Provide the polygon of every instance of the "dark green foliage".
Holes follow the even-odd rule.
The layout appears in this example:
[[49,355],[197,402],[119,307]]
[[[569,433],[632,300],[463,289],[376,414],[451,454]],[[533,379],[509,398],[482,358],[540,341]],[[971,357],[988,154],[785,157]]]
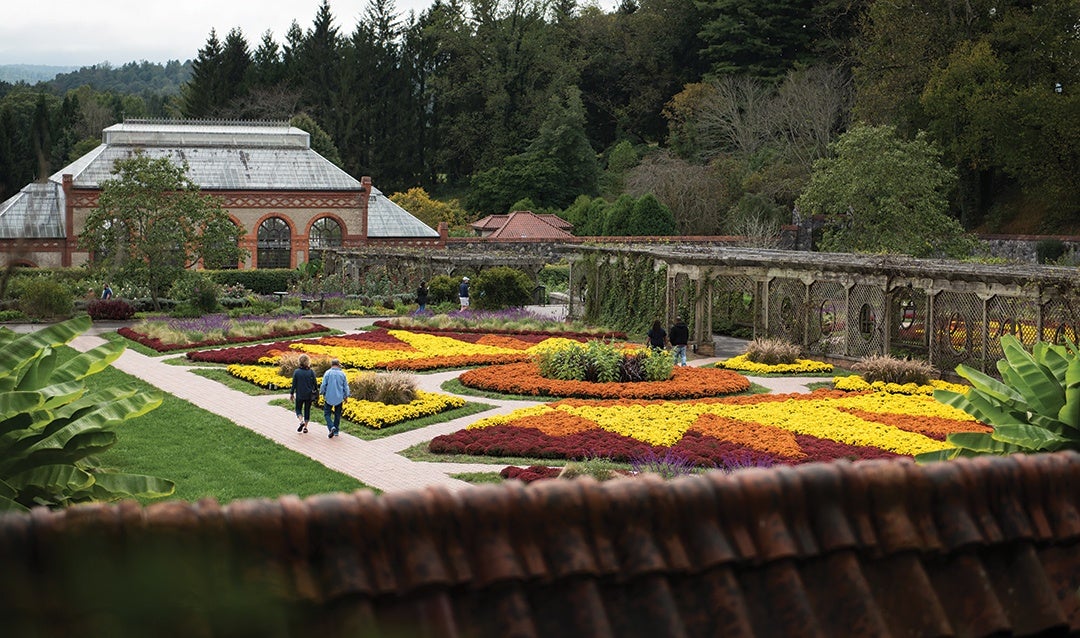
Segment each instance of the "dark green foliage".
[[630,235],[631,223],[635,201],[631,195],[623,195],[614,202],[607,206],[603,214],[603,223],[602,234],[609,236],[623,236]]
[[456,303],[458,300],[458,287],[460,282],[460,278],[454,278],[447,275],[438,275],[433,277],[428,281],[429,297],[429,304],[432,305],[440,303]]
[[777,79],[795,64],[812,60],[811,46],[815,36],[812,14],[815,3],[808,0],[781,2],[762,0],[703,0],[697,3],[703,9],[704,21],[700,35],[706,46],[702,54],[712,63],[711,72],[714,76],[739,72],[766,79]]
[[1036,254],[1037,262],[1041,264],[1053,263],[1063,256],[1066,250],[1064,242],[1057,238],[1041,239],[1036,245]]
[[628,236],[665,236],[675,234],[675,220],[670,209],[662,204],[651,194],[646,194],[640,198],[635,203],[631,212]]
[[295,285],[300,275],[295,269],[249,269],[247,270],[232,270],[204,271],[213,281],[223,286],[241,285],[255,293],[265,295],[280,291],[287,291]]
[[472,306],[478,309],[494,310],[512,307],[519,307],[529,304],[532,299],[533,284],[528,275],[521,271],[510,267],[500,266],[481,271],[470,283],[470,293]]
[[573,343],[553,349],[543,349],[534,358],[541,375],[550,379],[584,381],[600,383],[668,380],[671,376],[675,364],[670,352],[649,349],[631,350],[595,339],[585,344]]
[[609,267],[599,268],[597,258],[591,255],[582,262],[586,272],[585,322],[644,336],[655,317],[662,316],[666,278],[666,268],[654,269],[652,258],[624,256],[618,258],[621,267]]
[[39,319],[47,319],[64,318],[70,316],[73,310],[74,302],[72,294],[66,286],[58,282],[42,278],[35,278],[23,286],[19,300],[20,310],[28,317]]

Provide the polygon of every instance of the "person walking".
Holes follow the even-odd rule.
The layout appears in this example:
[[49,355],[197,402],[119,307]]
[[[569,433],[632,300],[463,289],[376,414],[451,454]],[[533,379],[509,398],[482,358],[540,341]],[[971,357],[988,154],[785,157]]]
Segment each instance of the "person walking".
[[338,436],[340,422],[343,410],[344,399],[350,396],[350,391],[347,377],[341,368],[339,359],[333,357],[330,367],[323,376],[320,388],[320,393],[323,397],[324,403],[324,415],[329,432],[328,439]]
[[689,338],[689,330],[682,317],[677,316],[674,325],[671,326],[668,334],[668,338],[673,348],[673,354],[676,366],[687,366],[686,351]]
[[464,276],[459,286],[459,295],[460,309],[465,311],[469,306],[469,283],[470,279],[466,276]]
[[293,372],[290,393],[290,400],[294,401],[296,415],[299,422],[297,433],[308,433],[307,426],[310,420],[310,413],[313,401],[317,401],[319,390],[315,373],[310,367],[310,357],[306,354],[302,354],[299,358],[299,367]]
[[107,281],[104,285],[103,291],[101,297],[102,300],[110,300],[113,296],[113,292],[109,283]]
[[416,294],[417,298],[418,308],[417,314],[425,312],[426,306],[428,299],[428,290],[426,282],[422,281],[420,284]]
[[666,343],[667,333],[662,327],[658,319],[647,334],[649,346],[654,349],[660,350],[664,349]]

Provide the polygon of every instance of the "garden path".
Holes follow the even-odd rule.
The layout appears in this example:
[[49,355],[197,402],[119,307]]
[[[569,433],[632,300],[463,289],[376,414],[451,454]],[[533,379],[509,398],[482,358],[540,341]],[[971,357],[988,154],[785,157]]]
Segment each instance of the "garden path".
[[[439,435],[457,431],[479,418],[508,413],[516,409],[537,404],[531,401],[465,398],[496,406],[485,412],[374,440],[363,440],[342,433],[334,439],[327,439],[320,417],[307,435],[296,434],[292,410],[268,404],[275,396],[253,396],[226,387],[218,382],[190,373],[193,368],[171,365],[165,362],[168,357],[150,357],[128,348],[114,364],[117,369],[141,379],[163,391],[188,401],[282,445],[385,492],[417,489],[437,484],[454,492],[472,485],[450,476],[457,473],[498,471],[502,466],[482,463],[444,463],[412,461],[400,455],[401,451]],[[777,393],[807,392],[806,384],[831,378],[806,378],[752,377],[751,380]],[[745,341],[717,336],[717,356],[710,358],[691,356],[691,365],[705,365],[742,352]],[[76,350],[85,351],[104,343],[99,334],[117,329],[115,325],[99,324],[70,343]],[[317,322],[351,333],[374,320],[361,318],[318,317]],[[418,375],[418,386],[425,391],[443,392],[440,384],[458,375],[460,371]],[[18,331],[34,330],[41,326],[28,326]]]

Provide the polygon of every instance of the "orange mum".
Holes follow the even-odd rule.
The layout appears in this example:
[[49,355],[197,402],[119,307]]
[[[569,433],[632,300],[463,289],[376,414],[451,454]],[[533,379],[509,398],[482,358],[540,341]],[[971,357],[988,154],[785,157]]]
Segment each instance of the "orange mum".
[[691,429],[713,437],[774,455],[790,459],[800,459],[806,456],[796,440],[794,433],[772,426],[740,420],[713,414],[702,414],[695,422]]

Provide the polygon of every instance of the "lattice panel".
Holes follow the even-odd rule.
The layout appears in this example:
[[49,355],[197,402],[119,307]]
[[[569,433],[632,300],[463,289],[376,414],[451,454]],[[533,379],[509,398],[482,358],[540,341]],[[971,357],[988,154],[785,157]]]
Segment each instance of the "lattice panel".
[[1038,339],[1038,307],[1032,299],[996,296],[987,302],[987,332],[986,357],[992,370],[994,362],[1005,356],[1001,346],[1000,337],[1005,334],[1015,335],[1029,349]]
[[951,370],[962,363],[983,369],[982,352],[982,302],[975,294],[944,291],[935,296],[933,309],[934,319],[931,356],[931,363],[940,369]]
[[804,337],[803,330],[806,315],[805,300],[806,286],[800,280],[777,278],[768,283],[768,297],[769,301],[768,312],[768,336],[783,339],[792,343],[803,344]]
[[894,291],[891,296],[890,346],[894,350],[902,352],[918,352],[927,355],[929,344],[929,336],[927,329],[929,307],[927,294],[923,289],[901,288]]
[[810,304],[807,315],[808,327],[808,338],[807,349],[810,353],[823,355],[844,353],[847,348],[847,338],[845,327],[847,319],[845,299],[846,295],[845,286],[836,282],[814,282],[810,289]]
[[668,320],[673,320],[675,316],[681,315],[684,319],[692,325],[694,288],[694,282],[690,280],[689,276],[683,273],[676,275],[669,300],[668,315],[667,319],[661,318],[662,323]]
[[847,344],[847,356],[863,357],[882,352],[884,347],[884,321],[885,293],[880,288],[864,285],[856,285],[851,289],[848,299],[845,328]]
[[1046,303],[1042,308],[1043,318],[1043,340],[1054,344],[1063,344],[1066,337],[1075,343],[1079,342],[1077,337],[1080,332],[1080,299],[1074,298],[1055,298]]
[[714,280],[712,288],[713,294],[712,305],[713,331],[720,334],[745,333],[749,336],[753,336],[756,299],[755,293],[756,287],[755,281],[749,276],[740,275],[736,276],[719,276]]

